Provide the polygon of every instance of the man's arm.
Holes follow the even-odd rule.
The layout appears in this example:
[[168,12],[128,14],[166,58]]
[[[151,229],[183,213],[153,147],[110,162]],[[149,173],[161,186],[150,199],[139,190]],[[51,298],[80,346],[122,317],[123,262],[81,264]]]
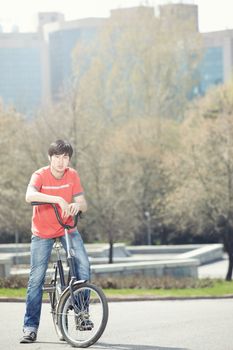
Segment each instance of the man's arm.
[[83,212],[86,212],[87,210],[87,203],[84,195],[82,195],[84,194],[80,195],[74,197],[75,204],[76,202],[79,206],[79,210]]
[[39,192],[35,187],[29,184],[26,193],[26,197],[25,195],[26,202],[30,203],[34,201],[37,202],[52,203],[57,204],[61,207],[62,211],[62,216],[69,216],[69,205],[62,197],[49,195]]
[[87,203],[85,198],[83,194],[81,195],[75,196],[73,199],[74,202],[70,204],[69,205],[70,215],[75,215],[79,212],[78,211],[86,212],[87,210]]

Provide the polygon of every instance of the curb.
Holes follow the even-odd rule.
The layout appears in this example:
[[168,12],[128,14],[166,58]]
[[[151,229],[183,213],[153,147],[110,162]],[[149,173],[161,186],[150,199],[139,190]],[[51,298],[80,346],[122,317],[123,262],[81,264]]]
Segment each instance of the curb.
[[233,295],[226,295],[224,296],[203,296],[183,297],[174,297],[170,296],[166,297],[156,297],[152,296],[144,297],[110,297],[106,299],[110,302],[121,302],[140,301],[179,301],[198,300],[203,300],[222,299],[233,299]]
[[[146,301],[178,301],[199,300],[203,300],[224,299],[233,299],[233,294],[229,295],[217,296],[201,296],[181,297],[171,297],[173,296],[167,297],[145,296],[139,297],[141,296],[129,296],[119,297],[121,296],[115,297],[107,297],[107,301],[110,302],[125,302]],[[3,302],[12,302],[25,303],[27,299],[21,298],[16,298],[0,297],[0,303]],[[50,303],[49,300],[43,300],[43,303]]]

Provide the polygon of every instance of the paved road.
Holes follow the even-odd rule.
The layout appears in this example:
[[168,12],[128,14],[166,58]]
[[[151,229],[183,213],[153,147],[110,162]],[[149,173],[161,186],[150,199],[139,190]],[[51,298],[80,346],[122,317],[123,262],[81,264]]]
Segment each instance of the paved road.
[[[109,303],[110,315],[109,322],[104,334],[97,344],[93,345],[90,349],[101,350],[111,349],[115,350],[229,350],[233,349],[232,331],[233,319],[233,299],[214,299],[210,300],[160,301],[123,302]],[[56,335],[52,322],[48,304],[43,304],[41,324],[37,342],[33,344],[19,344],[19,339],[21,335],[21,326],[24,309],[24,303],[6,303],[2,302],[0,305],[0,313],[1,317],[0,328],[1,339],[0,344],[0,350],[21,350],[24,348],[31,350],[63,350],[72,349],[69,345],[58,341]]]

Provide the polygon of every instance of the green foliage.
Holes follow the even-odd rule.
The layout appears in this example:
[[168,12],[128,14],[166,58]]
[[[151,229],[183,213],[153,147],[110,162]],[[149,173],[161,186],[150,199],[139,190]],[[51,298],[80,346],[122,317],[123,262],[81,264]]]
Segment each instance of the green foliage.
[[195,31],[188,21],[173,19],[173,26],[164,23],[154,16],[150,9],[145,12],[143,6],[139,8],[127,16],[117,14],[98,32],[91,45],[87,46],[85,42],[79,43],[73,53],[74,71],[79,93],[87,103],[90,109],[94,109],[107,118],[118,122],[130,117],[143,117],[147,116],[178,119],[182,119],[188,102],[188,96],[193,87],[197,82],[193,77],[200,59],[201,49],[200,35]]
[[0,110],[0,123],[1,145],[0,150],[1,169],[0,178],[1,195],[0,212],[0,231],[2,234],[15,233],[15,231],[21,232],[26,231],[30,226],[26,223],[30,218],[24,198],[28,179],[30,172],[30,165],[27,160],[27,152],[25,152],[26,147],[27,131],[26,122],[23,117],[12,109],[4,109],[1,105]]
[[[124,299],[136,298],[156,298],[160,297],[164,298],[169,297],[167,298],[212,297],[223,297],[232,296],[233,282],[227,282],[222,280],[206,279],[196,280],[188,278],[175,279],[170,277],[160,278],[152,278],[154,277],[147,278],[138,276],[137,278],[125,278],[121,279],[103,278],[99,278],[93,281],[104,289],[104,291],[108,298]],[[26,289],[22,288],[22,284],[19,280],[15,281],[4,281],[0,280],[0,297],[8,298],[25,299],[26,295]],[[43,300],[48,300],[48,295],[44,294]]]
[[13,289],[26,288],[27,284],[28,278],[13,276],[12,276],[8,278],[0,278],[0,288],[5,288],[5,289],[9,288]]
[[106,278],[96,277],[94,281],[95,283],[105,289],[137,289],[135,290],[142,289],[165,289],[163,290],[172,289],[180,289],[197,288],[195,289],[204,288],[210,288],[214,286],[214,280],[208,279],[181,278],[176,278],[168,276],[163,277],[143,276],[139,275],[137,276],[130,276],[117,278]]

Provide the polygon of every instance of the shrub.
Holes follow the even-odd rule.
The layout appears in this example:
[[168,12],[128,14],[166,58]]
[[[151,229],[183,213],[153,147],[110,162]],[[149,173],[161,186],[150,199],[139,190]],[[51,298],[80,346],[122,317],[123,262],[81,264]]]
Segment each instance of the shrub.
[[183,278],[176,278],[168,276],[163,277],[133,276],[129,276],[127,277],[111,277],[107,278],[101,277],[96,277],[93,282],[105,289],[122,289],[126,288],[145,289],[172,289],[199,288],[212,287],[214,282],[210,279],[205,279]]

